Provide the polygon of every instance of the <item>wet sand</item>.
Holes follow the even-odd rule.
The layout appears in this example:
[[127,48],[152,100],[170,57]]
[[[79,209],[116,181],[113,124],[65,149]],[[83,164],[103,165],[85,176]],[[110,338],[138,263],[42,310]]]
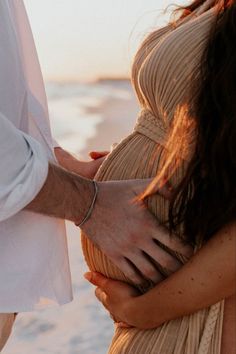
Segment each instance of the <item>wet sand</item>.
[[130,86],[127,82],[127,89],[130,97],[125,99],[119,98],[108,98],[101,103],[99,107],[88,107],[86,111],[90,114],[100,114],[103,118],[102,122],[96,126],[96,136],[93,137],[87,140],[86,147],[78,154],[83,158],[87,158],[87,152],[93,150],[109,150],[111,145],[114,143],[117,143],[133,130],[139,108],[138,105],[137,100],[134,94],[131,90]]

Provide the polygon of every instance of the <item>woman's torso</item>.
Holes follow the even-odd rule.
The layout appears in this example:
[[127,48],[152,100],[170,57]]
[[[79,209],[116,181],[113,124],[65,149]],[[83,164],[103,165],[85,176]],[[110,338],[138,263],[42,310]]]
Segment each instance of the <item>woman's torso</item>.
[[[141,107],[141,112],[134,131],[115,148],[102,166],[97,176],[97,180],[116,180],[140,178],[147,178],[155,176],[160,169],[161,159],[165,146],[170,123],[178,106],[183,105],[191,89],[191,79],[198,74],[201,56],[207,42],[208,35],[214,16],[214,10],[212,9],[198,17],[194,16],[174,30],[169,26],[153,33],[144,41],[136,56],[133,68],[133,81]],[[156,329],[148,331],[141,331],[136,329],[128,330],[117,329],[109,353],[116,354],[155,354],[191,354],[218,354],[220,346],[224,303],[222,302],[210,308],[200,311],[196,314],[171,321]],[[99,250],[94,247],[86,237],[82,236],[82,243],[85,257],[89,267],[104,274],[109,277],[116,279],[129,281]],[[168,216],[168,202],[156,194],[148,198],[148,209],[163,222]],[[182,161],[171,180],[174,186],[183,178],[188,163],[187,159]],[[176,254],[181,261],[186,262],[183,256]],[[163,275],[168,276],[168,270],[162,269]]]

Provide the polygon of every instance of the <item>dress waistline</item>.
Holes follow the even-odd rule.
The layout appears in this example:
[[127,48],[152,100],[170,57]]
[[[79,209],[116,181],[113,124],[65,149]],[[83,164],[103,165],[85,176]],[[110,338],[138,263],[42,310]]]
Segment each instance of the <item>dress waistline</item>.
[[134,131],[143,135],[154,141],[154,142],[159,144],[165,147],[167,138],[167,131],[168,133],[167,127],[163,121],[163,120],[159,119],[155,116],[148,110],[144,109],[139,113],[136,124],[134,128]]
[[[165,148],[168,149],[167,144],[170,126],[167,120],[166,121],[161,118],[159,118],[151,113],[148,109],[142,109],[139,114],[137,120],[136,124],[133,131],[139,133]],[[176,155],[181,159],[189,162],[191,159],[194,151],[195,145],[191,130],[190,129],[190,133],[192,137],[188,142],[180,147]]]

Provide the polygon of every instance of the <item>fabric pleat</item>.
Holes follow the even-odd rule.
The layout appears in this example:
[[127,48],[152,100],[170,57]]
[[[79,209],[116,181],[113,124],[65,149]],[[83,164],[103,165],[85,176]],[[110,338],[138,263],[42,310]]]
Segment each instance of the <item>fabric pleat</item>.
[[[185,20],[174,26],[169,25],[152,33],[145,39],[137,53],[133,64],[132,75],[132,80],[141,108],[134,131],[118,144],[102,165],[96,177],[100,181],[150,178],[156,176],[161,168],[161,162],[172,120],[178,107],[184,104],[191,93],[192,78],[199,74],[200,59],[207,42],[208,35],[215,16],[214,8],[209,7],[213,0],[208,0],[203,7]],[[224,300],[217,304],[188,316],[169,321],[158,328],[150,330],[126,329],[116,328],[114,336],[109,350],[109,354],[220,354],[224,306]],[[121,271],[108,260],[86,237],[82,234],[82,245],[86,261],[90,269],[101,273],[110,278],[130,282]],[[153,195],[147,198],[148,209],[162,222],[168,219],[169,201],[158,195]],[[182,161],[171,178],[173,186],[177,185],[183,177],[189,162],[187,156],[180,156]],[[183,264],[189,260],[183,255],[172,252]],[[167,277],[170,273],[167,269],[160,267],[163,275]]]

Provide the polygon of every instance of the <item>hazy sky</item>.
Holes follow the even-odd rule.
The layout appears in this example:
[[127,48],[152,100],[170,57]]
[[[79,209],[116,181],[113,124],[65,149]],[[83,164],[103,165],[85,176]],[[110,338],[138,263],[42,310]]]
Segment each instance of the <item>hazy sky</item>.
[[[45,79],[70,80],[88,80],[103,76],[123,76],[128,74],[132,58],[135,48],[147,31],[165,22],[166,18],[161,11],[172,1],[168,0],[39,0],[25,0],[25,2],[33,31]],[[173,1],[181,3],[181,1]]]

